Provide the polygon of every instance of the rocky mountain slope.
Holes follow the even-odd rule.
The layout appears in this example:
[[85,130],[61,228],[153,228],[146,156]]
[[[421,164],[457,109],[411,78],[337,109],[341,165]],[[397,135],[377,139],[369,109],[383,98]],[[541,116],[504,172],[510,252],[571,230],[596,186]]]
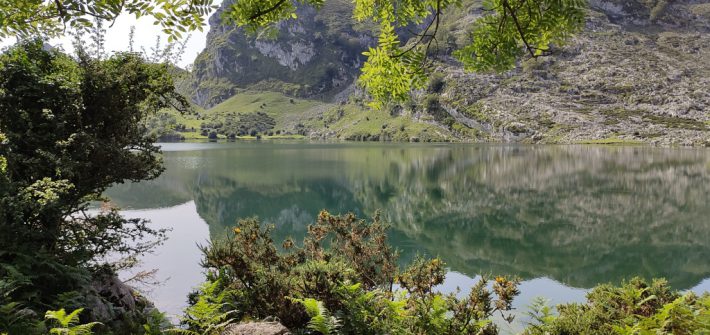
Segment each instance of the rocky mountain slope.
[[552,56],[523,62],[518,69],[503,75],[478,75],[463,73],[456,64],[442,65],[439,70],[446,74],[446,87],[441,97],[441,105],[456,121],[479,131],[482,138],[498,141],[523,140],[533,142],[645,142],[661,144],[708,144],[710,109],[710,4],[697,1],[676,1],[666,5],[646,4],[636,1],[606,1],[596,0],[591,2],[586,29]]
[[357,24],[350,18],[352,5],[344,0],[330,0],[322,10],[300,9],[298,19],[280,23],[281,32],[274,40],[245,35],[240,29],[220,24],[218,12],[211,20],[207,48],[197,59],[189,79],[181,82],[181,89],[202,107],[213,107],[243,89],[280,92],[292,96],[323,101],[324,107],[305,117],[303,133],[316,138],[414,140],[424,133],[391,127],[391,118],[408,119],[404,127],[420,124],[435,128],[440,135],[433,139],[474,141],[548,143],[650,143],[664,145],[710,145],[710,3],[694,0],[591,0],[586,28],[565,46],[557,48],[552,56],[522,61],[517,69],[503,74],[467,74],[448,53],[465,42],[470,22],[481,14],[480,3],[467,0],[461,10],[448,13],[439,32],[442,45],[429,89],[414,94],[412,101],[382,113],[381,124],[371,126],[371,112],[364,112],[362,93],[352,87],[362,61],[361,52],[374,41],[367,25]]
[[367,25],[357,25],[350,17],[353,7],[348,0],[330,0],[318,11],[308,7],[301,7],[298,11],[298,18],[282,22],[278,25],[279,33],[275,36],[264,37],[246,34],[243,29],[221,23],[221,14],[233,1],[223,1],[221,8],[209,20],[210,29],[206,48],[195,61],[191,80],[183,84],[183,90],[189,93],[194,102],[204,107],[214,106],[235,94],[238,87],[282,92],[292,96],[328,99],[349,86],[358,75],[360,66],[364,59],[361,52],[375,41]]

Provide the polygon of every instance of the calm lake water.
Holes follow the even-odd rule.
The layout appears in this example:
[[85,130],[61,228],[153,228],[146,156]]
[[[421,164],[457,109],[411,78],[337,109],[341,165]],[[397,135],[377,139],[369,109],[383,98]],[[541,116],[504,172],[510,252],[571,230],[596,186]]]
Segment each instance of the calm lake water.
[[369,217],[379,209],[392,226],[391,241],[400,251],[403,262],[422,254],[442,257],[452,272],[442,290],[470,287],[479,274],[512,274],[523,279],[521,296],[515,304],[523,310],[535,296],[547,296],[554,303],[583,300],[586,290],[601,282],[616,282],[636,276],[666,278],[675,288],[710,292],[710,150],[637,147],[346,143],[333,144],[294,142],[183,143],[163,145],[166,172],[157,180],[116,186],[106,193],[114,203],[125,210],[125,216],[149,218],[155,226],[174,228],[167,243],[145,258],[142,269],[159,269],[157,278],[164,283],[148,292],[162,310],[177,315],[186,304],[186,294],[202,280],[199,245],[231,228],[238,218],[256,216],[276,226],[276,241],[290,236],[300,239],[322,208],[335,213],[351,212]]

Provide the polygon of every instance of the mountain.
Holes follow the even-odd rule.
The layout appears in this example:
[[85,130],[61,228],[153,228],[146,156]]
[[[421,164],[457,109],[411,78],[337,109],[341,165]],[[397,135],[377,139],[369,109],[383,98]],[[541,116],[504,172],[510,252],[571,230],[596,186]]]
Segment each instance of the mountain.
[[185,86],[194,102],[205,107],[211,107],[234,95],[239,87],[282,92],[292,96],[329,99],[349,86],[358,75],[360,66],[364,60],[362,53],[368,45],[372,45],[376,41],[367,25],[357,24],[350,18],[353,8],[352,2],[345,0],[330,0],[318,11],[310,7],[300,7],[297,12],[298,18],[284,21],[278,24],[279,33],[274,37],[265,37],[246,34],[243,29],[221,23],[221,14],[233,1],[224,1],[219,10],[210,18],[206,49],[195,60],[192,80]]
[[[372,24],[358,23],[351,19],[352,3],[342,0],[329,0],[321,11],[301,7],[297,19],[279,23],[280,33],[272,39],[246,35],[242,29],[223,24],[219,17],[228,2],[211,18],[207,46],[195,61],[192,71],[179,86],[196,104],[207,108],[207,118],[211,108],[235,95],[258,91],[271,91],[321,104],[322,108],[307,113],[302,121],[295,121],[302,129],[284,129],[317,138],[400,140],[418,140],[422,137],[437,140],[544,143],[649,143],[663,145],[710,145],[710,16],[710,4],[695,0],[590,0],[586,27],[564,46],[556,47],[551,56],[521,61],[516,69],[502,74],[467,74],[449,52],[467,43],[469,24],[483,13],[478,1],[464,1],[461,9],[447,13],[437,34],[440,43],[429,88],[415,93],[411,101],[387,111],[379,111],[378,121],[372,121],[373,111],[365,111],[363,94],[353,85],[364,59],[360,53],[375,42]],[[408,131],[410,127],[424,127],[439,135],[430,137],[420,130]]]

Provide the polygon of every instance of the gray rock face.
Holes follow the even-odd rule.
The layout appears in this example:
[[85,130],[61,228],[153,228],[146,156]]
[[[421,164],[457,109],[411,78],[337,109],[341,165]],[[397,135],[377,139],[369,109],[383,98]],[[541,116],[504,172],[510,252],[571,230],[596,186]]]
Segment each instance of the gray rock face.
[[445,65],[442,69],[447,75],[446,90],[442,95],[443,105],[457,121],[482,132],[485,140],[499,142],[565,143],[584,142],[614,143],[641,142],[659,145],[707,145],[710,135],[710,59],[710,30],[707,26],[710,18],[710,4],[701,5],[693,1],[674,1],[668,4],[637,1],[593,0],[590,5],[586,28],[566,45],[558,48],[553,56],[521,62],[519,68],[505,75],[463,73],[458,65]]
[[291,334],[289,330],[278,322],[251,322],[253,323],[234,324],[229,326],[223,331],[221,335],[289,335]]
[[349,86],[359,74],[359,68],[363,60],[362,52],[376,41],[370,29],[356,23],[351,17],[353,6],[348,0],[330,0],[318,11],[309,7],[302,7],[297,10],[298,18],[279,22],[277,36],[263,37],[246,33],[243,29],[223,23],[219,16],[232,1],[224,1],[221,7],[209,20],[210,26],[205,49],[195,61],[191,78],[179,88],[196,103],[204,107],[211,107],[230,97],[240,88],[245,88],[283,92],[293,96],[323,99],[329,99]]

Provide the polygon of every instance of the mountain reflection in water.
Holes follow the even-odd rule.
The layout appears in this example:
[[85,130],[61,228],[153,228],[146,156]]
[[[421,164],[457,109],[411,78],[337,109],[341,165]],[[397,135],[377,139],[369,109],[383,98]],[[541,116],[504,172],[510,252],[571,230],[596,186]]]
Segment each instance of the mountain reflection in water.
[[117,206],[133,210],[173,207],[193,201],[197,214],[208,225],[210,237],[218,236],[235,223],[238,218],[256,216],[276,226],[276,241],[291,235],[299,240],[322,208],[334,213],[354,212],[362,216],[369,216],[379,209],[392,226],[391,241],[402,253],[405,262],[418,253],[441,257],[453,271],[471,277],[481,274],[514,274],[524,279],[549,278],[574,288],[589,288],[602,282],[617,282],[634,276],[666,278],[677,289],[689,289],[710,275],[710,149],[668,149],[643,147],[380,144],[311,144],[300,142],[251,143],[167,144],[163,146],[166,172],[156,180],[115,186],[106,193]]

